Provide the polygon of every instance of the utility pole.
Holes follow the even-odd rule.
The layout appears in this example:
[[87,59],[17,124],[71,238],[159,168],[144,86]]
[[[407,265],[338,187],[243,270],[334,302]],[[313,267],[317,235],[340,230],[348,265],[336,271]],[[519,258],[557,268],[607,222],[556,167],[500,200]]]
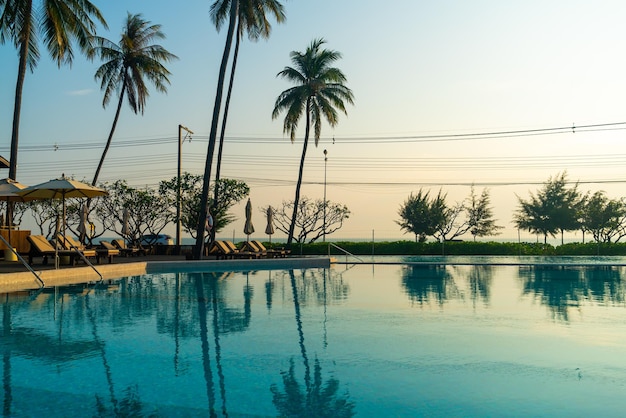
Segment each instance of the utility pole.
[[178,124],[178,154],[177,177],[177,188],[176,211],[176,239],[175,243],[176,247],[175,253],[180,255],[181,243],[181,209],[182,205],[181,198],[181,180],[182,172],[181,174],[182,166],[182,145],[183,141],[182,132],[184,130],[190,135],[195,134],[185,126]]
[[325,149],[323,150],[324,156],[324,204],[323,211],[324,209],[323,216],[323,242],[325,242],[326,232],[326,214],[327,210],[326,189],[326,182],[327,176],[326,178],[327,170],[327,150]]

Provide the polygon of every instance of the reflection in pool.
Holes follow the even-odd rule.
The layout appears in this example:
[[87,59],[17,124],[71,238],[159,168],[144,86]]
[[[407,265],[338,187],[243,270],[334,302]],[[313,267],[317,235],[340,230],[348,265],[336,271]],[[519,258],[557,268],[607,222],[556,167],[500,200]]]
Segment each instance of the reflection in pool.
[[357,265],[318,269],[219,273],[167,273],[126,278],[108,285],[58,288],[39,293],[2,295],[2,396],[3,416],[300,416],[305,417],[400,416],[620,416],[626,406],[626,288],[623,267],[452,265]]

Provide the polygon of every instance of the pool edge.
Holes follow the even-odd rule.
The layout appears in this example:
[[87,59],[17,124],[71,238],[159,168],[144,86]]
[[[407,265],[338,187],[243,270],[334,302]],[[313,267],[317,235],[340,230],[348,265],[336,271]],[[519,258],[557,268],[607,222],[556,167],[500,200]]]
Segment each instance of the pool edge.
[[[302,268],[329,268],[332,260],[328,257],[288,257],[290,258],[267,259],[217,260],[185,261],[145,261],[129,263],[99,265],[95,266],[105,280],[117,279],[122,277],[156,273],[213,271],[240,271]],[[59,286],[100,281],[100,276],[90,266],[65,269],[36,271],[47,287]],[[41,287],[35,276],[30,272],[17,272],[0,275],[0,293],[9,293],[23,291],[37,290]]]

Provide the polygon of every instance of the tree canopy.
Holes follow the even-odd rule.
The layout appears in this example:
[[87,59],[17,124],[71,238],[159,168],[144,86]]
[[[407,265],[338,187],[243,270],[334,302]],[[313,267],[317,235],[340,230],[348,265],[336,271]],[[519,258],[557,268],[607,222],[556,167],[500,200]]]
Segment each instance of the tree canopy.
[[561,239],[563,243],[563,232],[576,230],[581,227],[580,219],[583,201],[576,182],[573,186],[568,188],[567,173],[563,172],[553,178],[551,177],[544,184],[542,189],[538,191],[536,195],[531,192],[529,198],[525,200],[518,196],[519,206],[514,216],[514,224],[520,229],[524,229],[543,236],[546,244],[548,235],[555,237],[559,231],[561,235]]
[[273,120],[284,112],[283,133],[289,133],[293,143],[301,117],[305,116],[305,133],[297,183],[295,193],[293,212],[287,240],[287,246],[291,244],[297,219],[304,166],[310,133],[311,124],[313,125],[315,145],[317,146],[321,133],[323,118],[332,128],[338,124],[338,110],[347,115],[346,104],[353,104],[353,92],[345,85],[347,79],[341,70],[331,65],[342,57],[338,51],[321,48],[326,41],[322,38],[313,40],[304,53],[297,51],[291,51],[290,56],[293,66],[287,66],[276,75],[291,82],[296,85],[278,94],[272,114]]

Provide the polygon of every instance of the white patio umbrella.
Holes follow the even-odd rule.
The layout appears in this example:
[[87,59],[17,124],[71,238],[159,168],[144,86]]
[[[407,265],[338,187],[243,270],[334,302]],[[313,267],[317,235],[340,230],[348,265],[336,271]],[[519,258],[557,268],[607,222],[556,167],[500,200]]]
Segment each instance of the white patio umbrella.
[[243,232],[247,235],[247,240],[249,240],[249,238],[250,234],[254,233],[255,230],[251,220],[252,214],[252,206],[249,197],[245,208],[245,213],[246,219]]
[[[9,202],[23,202],[29,200],[33,200],[37,198],[30,198],[21,196],[17,193],[22,191],[28,187],[14,180],[9,178],[5,178],[0,180],[0,199],[7,203],[7,211]],[[8,225],[8,242],[11,243],[11,233],[12,225]],[[3,224],[5,219],[8,224],[13,222],[11,218],[7,213],[7,217],[3,219],[2,225]]]
[[66,227],[66,198],[86,198],[88,199],[103,196],[109,194],[104,190],[82,182],[66,178],[62,175],[61,179],[54,179],[47,182],[32,186],[26,188],[17,193],[24,198],[45,199],[61,199],[62,201],[63,224],[62,231],[65,235]]

